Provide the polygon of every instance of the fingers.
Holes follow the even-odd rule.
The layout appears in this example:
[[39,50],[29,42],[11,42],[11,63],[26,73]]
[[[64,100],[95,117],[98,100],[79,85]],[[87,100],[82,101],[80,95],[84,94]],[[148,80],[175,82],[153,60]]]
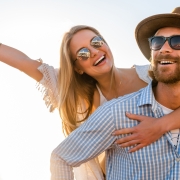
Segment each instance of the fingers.
[[[129,146],[135,146],[129,150],[129,154],[130,153],[140,150],[138,149],[141,149],[147,145],[141,144],[140,145],[138,140],[134,140],[124,143],[123,143],[119,145],[121,148],[131,147]],[[119,144],[119,142],[117,142],[118,140],[114,143]]]
[[143,148],[144,147],[146,147],[142,144],[136,144],[138,145],[129,150],[129,153],[131,153]]
[[112,135],[116,135],[127,134],[132,133],[134,128],[124,128],[126,129],[117,130],[112,133]]
[[126,143],[124,143],[120,145],[118,145],[122,148],[133,146],[135,146],[128,151],[130,153],[131,153],[139,150],[146,146],[147,145],[141,144],[137,144],[140,142],[138,140],[134,140]]
[[133,148],[128,151],[130,152],[134,152],[152,143],[156,140],[161,136],[161,132],[159,136],[159,131],[154,122],[156,122],[156,118],[133,114],[127,112],[126,115],[129,118],[133,120],[137,120],[141,122],[136,126],[130,128],[120,129],[122,130],[117,130],[112,133],[112,135],[116,136],[126,134],[128,134],[128,136],[124,137],[122,137],[114,142],[117,144],[121,147],[124,148],[128,147],[132,147]]
[[[132,114],[128,112],[126,112],[126,116],[131,119],[134,120],[140,121],[141,122],[149,118],[146,116],[140,115]],[[124,128],[126,129],[117,130],[112,133],[112,135],[117,135],[126,134],[133,133],[134,132],[134,128]]]
[[137,140],[133,140],[125,143],[120,144],[119,146],[123,148],[136,145],[140,142]]
[[126,112],[126,116],[131,119],[134,120],[140,121],[140,122],[144,120],[146,116],[140,115],[132,114],[128,112]]
[[116,144],[129,143],[129,141],[131,141],[135,140],[135,139],[134,135],[130,135],[125,137],[124,137],[116,140],[115,142]]

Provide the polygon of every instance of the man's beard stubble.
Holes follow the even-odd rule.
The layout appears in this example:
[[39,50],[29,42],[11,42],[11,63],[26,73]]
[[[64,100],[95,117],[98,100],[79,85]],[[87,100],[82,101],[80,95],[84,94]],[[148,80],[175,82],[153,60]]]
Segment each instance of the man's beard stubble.
[[[161,82],[167,84],[172,84],[176,83],[180,81],[180,57],[174,57],[170,55],[160,55],[162,54],[158,55],[153,61],[152,59],[152,68],[154,77],[156,81]],[[164,67],[159,70],[158,67],[158,61],[162,61],[160,60],[165,59],[165,61],[173,61],[173,62],[175,61],[177,65],[176,69],[175,69],[169,74],[166,73],[166,72],[169,68],[168,66],[167,69],[165,64]]]

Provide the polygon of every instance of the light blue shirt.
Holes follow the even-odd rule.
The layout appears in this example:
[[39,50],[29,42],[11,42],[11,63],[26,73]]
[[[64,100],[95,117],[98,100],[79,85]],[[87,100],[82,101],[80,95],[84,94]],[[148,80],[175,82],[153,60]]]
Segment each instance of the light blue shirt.
[[53,152],[51,158],[51,166],[52,180],[73,180],[72,166],[77,166],[97,156],[104,151],[106,151],[106,176],[107,180],[180,180],[180,146],[178,141],[177,150],[173,145],[170,133],[167,133],[158,140],[150,145],[133,153],[127,153],[130,147],[122,148],[115,144],[114,143],[116,139],[126,136],[127,135],[121,135],[117,137],[111,135],[114,130],[136,126],[139,122],[128,119],[125,115],[125,111],[136,114],[154,117],[159,117],[163,116],[163,111],[156,101],[153,94],[151,84],[146,87],[136,92],[110,101],[101,106],[90,116],[86,122],[68,136]]

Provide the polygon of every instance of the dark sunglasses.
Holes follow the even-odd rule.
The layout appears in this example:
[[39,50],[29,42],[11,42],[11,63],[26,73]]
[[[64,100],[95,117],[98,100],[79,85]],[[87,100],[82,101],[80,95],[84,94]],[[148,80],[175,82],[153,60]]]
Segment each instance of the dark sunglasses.
[[150,47],[150,49],[155,51],[160,50],[166,41],[168,41],[169,46],[173,49],[176,50],[180,50],[180,35],[175,35],[173,36],[168,37],[160,36],[156,36],[148,38],[149,43]]
[[[74,61],[74,64],[76,60],[88,60],[90,56],[90,54],[91,54],[89,49],[87,48],[84,48],[80,49],[77,53],[77,57]],[[101,47],[102,47],[102,46],[104,43],[103,39],[99,36],[94,37],[90,42],[90,44],[93,48],[97,49]]]

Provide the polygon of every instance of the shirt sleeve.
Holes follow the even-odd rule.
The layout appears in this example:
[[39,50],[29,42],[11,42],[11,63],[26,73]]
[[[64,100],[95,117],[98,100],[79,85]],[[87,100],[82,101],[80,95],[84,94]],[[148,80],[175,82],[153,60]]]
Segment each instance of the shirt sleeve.
[[56,108],[58,107],[58,84],[58,69],[56,69],[52,66],[47,65],[49,64],[42,63],[38,68],[39,71],[43,74],[43,78],[37,84],[37,88],[41,93],[42,91],[43,99],[47,107],[49,108],[50,112],[51,112]]
[[149,64],[147,65],[136,65],[132,66],[135,67],[137,73],[140,79],[149,84],[149,82],[150,84],[152,80],[148,73],[149,69],[150,69],[150,65]]
[[100,106],[88,119],[85,123],[84,123],[67,137],[52,153],[51,158],[51,180],[73,180],[73,176],[72,167],[76,167],[85,162],[96,157],[101,153],[111,147],[116,139],[116,137],[111,135],[115,128],[114,122],[111,110],[106,106]]

